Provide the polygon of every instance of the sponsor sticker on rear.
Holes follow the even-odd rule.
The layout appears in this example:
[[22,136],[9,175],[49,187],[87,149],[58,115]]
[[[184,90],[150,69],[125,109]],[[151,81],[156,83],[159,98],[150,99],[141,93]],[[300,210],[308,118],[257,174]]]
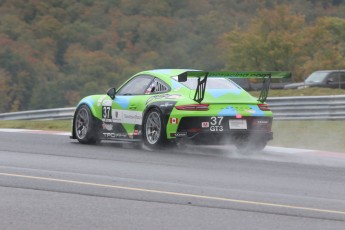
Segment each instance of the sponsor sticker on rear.
[[202,128],[209,128],[210,124],[209,126],[209,122],[202,122],[201,124]]

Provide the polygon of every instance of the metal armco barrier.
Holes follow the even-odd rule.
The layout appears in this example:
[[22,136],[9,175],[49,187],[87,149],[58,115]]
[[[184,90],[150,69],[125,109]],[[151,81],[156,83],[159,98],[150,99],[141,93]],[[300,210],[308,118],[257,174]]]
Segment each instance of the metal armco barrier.
[[53,109],[37,110],[25,111],[19,112],[5,113],[0,114],[0,120],[51,120],[68,119],[72,119],[75,108],[76,107],[72,107],[68,108],[59,108]]
[[[345,119],[345,95],[340,95],[338,96],[314,96],[292,97],[272,97],[267,99],[267,101],[274,114],[274,120],[330,120]],[[71,107],[72,108],[63,108],[40,110],[6,113],[0,114],[0,120],[45,120],[68,119],[72,119],[75,108]]]
[[280,97],[268,98],[267,102],[272,110],[274,115],[274,119],[279,120],[310,120],[314,119],[321,120],[330,120],[345,119],[345,95],[337,95],[333,96],[314,96],[292,97]]

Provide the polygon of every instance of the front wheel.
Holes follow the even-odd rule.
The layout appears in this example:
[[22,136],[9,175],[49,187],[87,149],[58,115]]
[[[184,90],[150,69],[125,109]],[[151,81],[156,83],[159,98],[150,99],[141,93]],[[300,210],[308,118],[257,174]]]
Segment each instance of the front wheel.
[[143,128],[143,137],[145,145],[146,145],[153,148],[160,147],[167,142],[165,125],[163,121],[163,117],[161,111],[155,108],[150,110],[146,113],[144,117]]
[[85,105],[82,105],[77,109],[74,120],[74,129],[75,135],[79,142],[85,144],[94,144],[99,142],[99,138],[96,125],[96,122],[90,111],[89,107]]

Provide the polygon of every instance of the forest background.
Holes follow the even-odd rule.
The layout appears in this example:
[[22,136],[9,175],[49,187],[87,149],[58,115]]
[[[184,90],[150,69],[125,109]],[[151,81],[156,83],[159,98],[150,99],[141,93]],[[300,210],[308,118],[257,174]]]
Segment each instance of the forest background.
[[108,87],[118,86],[126,79],[141,70],[161,68],[188,68],[208,70],[260,71],[274,71],[287,70],[293,72],[293,81],[300,81],[311,72],[321,69],[345,69],[345,0],[114,0],[0,0],[0,113],[14,111],[74,106],[84,96],[92,94],[104,94]]

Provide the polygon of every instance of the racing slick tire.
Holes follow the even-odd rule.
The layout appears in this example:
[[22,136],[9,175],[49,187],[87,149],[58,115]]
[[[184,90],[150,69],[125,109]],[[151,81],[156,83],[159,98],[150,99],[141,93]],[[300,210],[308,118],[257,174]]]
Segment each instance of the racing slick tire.
[[149,147],[156,148],[163,147],[163,145],[167,144],[166,131],[166,126],[163,119],[163,115],[161,111],[157,108],[153,108],[148,111],[145,115],[143,121],[143,136],[144,144]]
[[95,118],[93,116],[88,106],[84,105],[81,105],[77,110],[75,114],[74,121],[74,126],[73,124],[75,135],[76,137],[79,142],[85,144],[95,144],[100,142],[99,134],[97,126],[97,122]]

